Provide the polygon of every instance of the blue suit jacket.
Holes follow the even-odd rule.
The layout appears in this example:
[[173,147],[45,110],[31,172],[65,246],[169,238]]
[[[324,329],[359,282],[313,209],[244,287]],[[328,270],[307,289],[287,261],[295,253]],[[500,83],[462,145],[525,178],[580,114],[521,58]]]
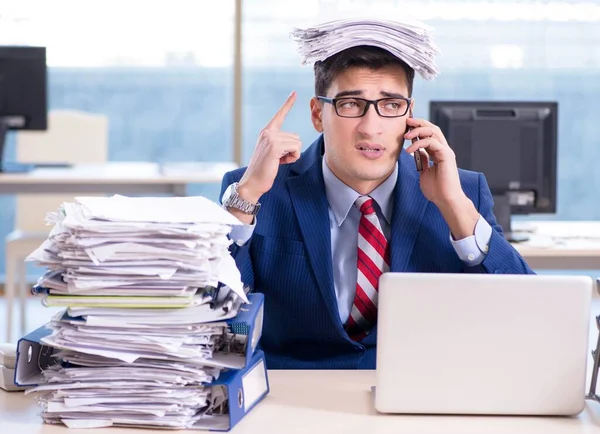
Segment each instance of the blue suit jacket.
[[[321,135],[294,163],[281,166],[272,189],[261,198],[262,205],[252,237],[242,248],[233,243],[231,251],[241,272],[243,282],[265,295],[265,313],[263,335],[260,344],[266,355],[268,369],[330,369],[375,368],[377,328],[359,343],[350,340],[339,317],[333,278],[328,208],[322,171],[323,139]],[[488,254],[479,266],[469,267],[460,260],[449,239],[449,228],[436,206],[425,198],[420,190],[419,179],[412,156],[402,150],[399,162],[398,179],[394,194],[394,204],[391,233],[391,271],[409,272],[533,273],[522,258],[504,238],[492,212],[492,197],[483,174],[460,170],[460,178],[464,191],[493,229]],[[229,184],[241,180],[245,167],[225,174],[221,194]]]

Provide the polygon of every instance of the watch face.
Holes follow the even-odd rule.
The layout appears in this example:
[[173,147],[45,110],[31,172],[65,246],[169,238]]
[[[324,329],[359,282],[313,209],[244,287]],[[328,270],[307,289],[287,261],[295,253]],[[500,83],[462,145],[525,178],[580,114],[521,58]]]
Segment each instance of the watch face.
[[224,205],[228,203],[231,197],[233,192],[234,192],[234,187],[231,183],[225,191],[222,198],[222,204],[224,204]]
[[255,215],[259,208],[261,204],[253,204],[246,201],[237,195],[236,187],[237,183],[233,183],[228,187],[224,193],[221,201],[223,206],[237,209],[247,214]]

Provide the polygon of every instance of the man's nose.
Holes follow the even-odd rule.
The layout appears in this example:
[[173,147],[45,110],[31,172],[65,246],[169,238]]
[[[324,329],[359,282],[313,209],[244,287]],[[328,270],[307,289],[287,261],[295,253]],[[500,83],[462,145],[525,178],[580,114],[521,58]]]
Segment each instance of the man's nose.
[[370,104],[364,116],[360,118],[360,121],[358,127],[358,131],[361,133],[369,136],[373,136],[381,133],[382,119],[377,112],[374,104]]

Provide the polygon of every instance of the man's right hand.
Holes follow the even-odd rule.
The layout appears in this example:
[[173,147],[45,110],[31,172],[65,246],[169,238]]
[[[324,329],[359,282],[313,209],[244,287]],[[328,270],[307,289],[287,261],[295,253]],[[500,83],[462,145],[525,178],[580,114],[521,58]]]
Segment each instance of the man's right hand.
[[299,135],[281,131],[285,118],[296,100],[296,93],[294,90],[260,134],[248,167],[238,185],[238,193],[242,199],[255,203],[259,201],[260,197],[271,189],[280,165],[295,162],[300,157],[302,144]]

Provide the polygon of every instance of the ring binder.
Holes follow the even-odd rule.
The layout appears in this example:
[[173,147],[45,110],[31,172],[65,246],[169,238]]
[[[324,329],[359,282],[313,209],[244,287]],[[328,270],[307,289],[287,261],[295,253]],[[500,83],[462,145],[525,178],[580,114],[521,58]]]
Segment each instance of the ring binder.
[[[260,293],[252,293],[248,295],[249,303],[242,304],[237,315],[224,321],[228,328],[220,338],[216,349],[211,357],[198,362],[205,366],[213,366],[238,370],[247,368],[258,348],[258,344],[262,334],[264,311],[264,295]],[[44,343],[43,338],[52,334],[52,330],[48,325],[44,325],[20,339],[17,344],[15,383],[20,386],[36,386],[42,382],[43,378],[42,371],[57,362],[54,356],[58,349]],[[37,359],[37,364],[31,361]]]

